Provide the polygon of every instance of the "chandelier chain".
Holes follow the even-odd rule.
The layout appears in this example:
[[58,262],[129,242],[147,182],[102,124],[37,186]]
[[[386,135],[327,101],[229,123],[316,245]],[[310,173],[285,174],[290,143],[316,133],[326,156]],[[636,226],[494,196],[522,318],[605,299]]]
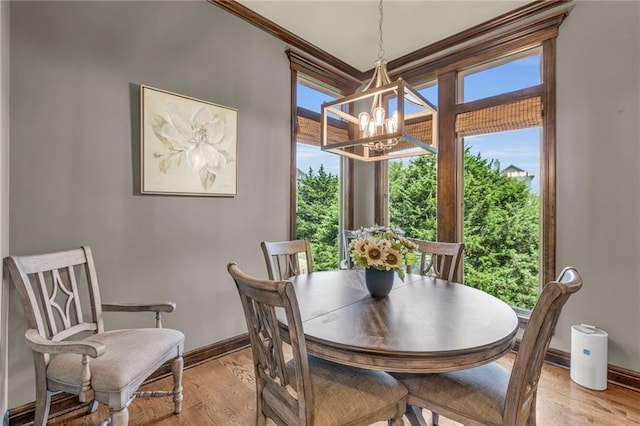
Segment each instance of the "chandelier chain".
[[383,48],[383,10],[382,0],[380,0],[379,5],[379,16],[380,14],[379,23],[379,44],[378,59],[380,60],[384,59],[385,52]]

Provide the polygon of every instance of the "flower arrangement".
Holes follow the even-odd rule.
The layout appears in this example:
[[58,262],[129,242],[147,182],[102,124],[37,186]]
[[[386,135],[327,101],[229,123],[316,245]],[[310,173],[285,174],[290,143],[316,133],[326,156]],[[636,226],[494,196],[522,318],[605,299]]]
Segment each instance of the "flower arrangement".
[[418,247],[409,240],[404,237],[404,232],[398,228],[388,228],[375,225],[376,226],[368,228],[361,228],[355,232],[356,239],[352,240],[349,246],[349,252],[355,264],[367,268],[374,268],[380,270],[394,270],[402,281],[404,279],[406,266],[411,265],[416,263],[418,259],[414,252]]

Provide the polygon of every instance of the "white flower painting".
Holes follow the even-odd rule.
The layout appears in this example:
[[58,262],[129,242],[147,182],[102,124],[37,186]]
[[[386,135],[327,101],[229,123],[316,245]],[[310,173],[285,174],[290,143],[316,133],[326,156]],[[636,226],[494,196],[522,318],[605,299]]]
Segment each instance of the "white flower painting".
[[185,195],[234,196],[236,192],[237,123],[238,110],[142,85],[141,91],[142,127],[141,142],[142,174],[142,193]]

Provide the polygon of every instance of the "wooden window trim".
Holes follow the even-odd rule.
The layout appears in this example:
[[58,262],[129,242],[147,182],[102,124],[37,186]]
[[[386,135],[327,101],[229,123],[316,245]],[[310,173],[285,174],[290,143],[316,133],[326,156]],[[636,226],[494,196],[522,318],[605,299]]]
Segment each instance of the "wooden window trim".
[[541,219],[542,239],[541,249],[542,269],[542,285],[556,279],[556,101],[556,78],[555,74],[556,66],[556,39],[552,38],[543,42],[543,82],[544,86],[543,109],[542,159],[541,164],[541,184],[542,190],[541,209],[542,215]]
[[297,106],[297,93],[298,71],[292,68],[291,71],[291,130],[290,135],[291,139],[290,148],[290,171],[289,206],[290,210],[289,217],[289,240],[296,240],[296,235],[297,199],[297,152],[296,148],[297,140],[296,132],[297,114],[296,108]]
[[340,73],[330,68],[321,62],[312,58],[303,55],[288,48],[285,52],[290,62],[290,68],[320,83],[318,89],[328,91],[343,96],[354,93],[357,88],[361,86],[361,82],[349,75]]
[[[541,213],[540,222],[541,236],[540,249],[541,285],[556,278],[556,229],[555,225],[556,209],[555,178],[555,146],[556,142],[555,111],[555,37],[544,41],[542,45],[542,84],[535,86],[470,102],[457,104],[454,109],[456,114],[469,112],[534,97],[541,96],[543,112],[542,116],[541,165],[540,175],[541,185]],[[462,196],[462,184],[463,162],[462,155],[456,155],[456,167],[458,182],[456,186],[457,195],[455,207],[460,210],[454,212],[458,224],[457,242],[462,240],[463,201]],[[438,174],[438,190],[440,196],[440,185],[454,186]],[[521,323],[526,324],[528,318],[520,308],[518,315]],[[456,147],[461,148],[462,138],[456,136]],[[440,204],[439,202],[438,219],[438,229],[440,232]],[[440,119],[442,123],[443,115],[440,111]],[[439,156],[439,171],[441,160]]]

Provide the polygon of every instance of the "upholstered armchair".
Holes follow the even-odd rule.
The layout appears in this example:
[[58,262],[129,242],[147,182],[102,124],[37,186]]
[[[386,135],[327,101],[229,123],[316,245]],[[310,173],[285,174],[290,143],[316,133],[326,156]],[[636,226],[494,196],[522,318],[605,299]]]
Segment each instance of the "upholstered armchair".
[[[62,391],[78,395],[80,402],[90,402],[90,413],[97,408],[97,402],[110,406],[110,416],[101,424],[128,425],[128,406],[135,397],[168,396],[173,398],[175,414],[180,413],[182,405],[182,380],[184,335],[179,331],[162,328],[161,313],[175,310],[174,303],[130,304],[102,303],[93,259],[89,246],[78,249],[32,256],[11,256],[4,259],[4,264],[19,295],[26,317],[28,328],[25,334],[27,345],[32,349],[36,376],[36,398],[35,425],[45,425],[48,417],[52,392]],[[144,311],[156,312],[156,328],[145,328],[105,331],[102,313],[107,311],[139,312]],[[138,392],[138,386],[165,362],[171,360],[174,383],[173,390]],[[90,308],[90,318],[84,317],[81,300],[84,295],[88,297]],[[79,291],[86,287],[87,293]]]

